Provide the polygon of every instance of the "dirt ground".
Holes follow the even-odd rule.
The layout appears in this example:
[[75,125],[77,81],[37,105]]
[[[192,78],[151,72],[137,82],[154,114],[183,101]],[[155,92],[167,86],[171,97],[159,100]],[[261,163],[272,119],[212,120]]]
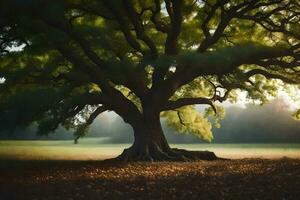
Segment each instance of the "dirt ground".
[[38,199],[47,199],[51,200],[60,199],[68,200],[87,199],[195,199],[276,199],[284,200],[295,199],[300,199],[300,160],[284,158],[275,160],[257,159],[224,160],[212,161],[182,162],[134,163],[126,164],[96,161],[32,161],[0,160],[0,200],[25,199],[31,200]]

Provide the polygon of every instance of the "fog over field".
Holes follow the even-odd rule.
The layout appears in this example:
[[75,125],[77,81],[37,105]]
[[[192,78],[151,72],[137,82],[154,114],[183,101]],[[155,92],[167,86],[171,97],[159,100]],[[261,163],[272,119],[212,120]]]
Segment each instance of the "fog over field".
[[[231,106],[226,108],[226,115],[221,124],[221,128],[213,128],[214,138],[213,143],[274,143],[278,142],[283,143],[300,143],[300,122],[293,119],[287,104],[282,100],[278,99],[271,102],[271,103],[261,106],[249,105],[245,108]],[[97,119],[91,127],[87,136],[88,137],[107,137],[107,143],[131,143],[133,139],[133,133],[131,127],[123,122],[124,121],[113,113],[105,113],[97,118]],[[0,139],[50,139],[61,140],[74,138],[72,132],[64,129],[60,128],[54,133],[47,136],[36,135],[34,126],[25,129],[17,129],[14,133],[4,132],[0,133]],[[202,141],[193,135],[181,134],[177,133],[171,128],[166,127],[166,125],[162,119],[162,124],[167,138],[170,143],[201,143]]]

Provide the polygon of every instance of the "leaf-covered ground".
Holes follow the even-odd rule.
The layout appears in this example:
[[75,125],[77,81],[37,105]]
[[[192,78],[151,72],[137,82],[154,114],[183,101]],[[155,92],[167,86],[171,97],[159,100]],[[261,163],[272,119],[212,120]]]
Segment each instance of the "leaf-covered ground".
[[0,200],[13,199],[70,199],[123,199],[236,199],[300,199],[300,160],[283,158],[276,160],[251,159],[218,161],[180,162],[143,163],[123,164],[108,163],[93,161],[12,161],[4,160],[0,161]]

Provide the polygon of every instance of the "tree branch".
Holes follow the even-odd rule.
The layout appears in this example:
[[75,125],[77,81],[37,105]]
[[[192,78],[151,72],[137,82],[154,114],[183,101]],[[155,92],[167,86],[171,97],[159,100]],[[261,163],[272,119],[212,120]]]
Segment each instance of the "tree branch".
[[220,37],[222,36],[225,29],[229,23],[232,18],[232,13],[230,13],[230,15],[224,12],[224,10],[222,10],[221,17],[221,19],[216,29],[213,34],[214,35],[211,35],[208,25],[210,21],[215,14],[217,9],[225,5],[228,1],[229,0],[223,0],[225,1],[220,0],[222,1],[218,1],[212,6],[210,11],[205,19],[201,25],[201,28],[205,36],[205,38],[199,46],[197,50],[198,52],[202,53],[206,51],[210,46],[217,42]]
[[173,55],[178,53],[177,41],[180,34],[182,23],[182,11],[183,1],[181,0],[165,0],[167,11],[171,20],[171,25],[167,33],[167,36],[165,44],[165,53]]
[[103,67],[105,64],[104,60],[100,59],[98,56],[92,49],[87,41],[77,33],[73,31],[72,31],[71,27],[68,27],[67,23],[63,24],[62,22],[56,22],[52,20],[52,21],[44,17],[40,17],[40,19],[50,26],[59,30],[63,32],[69,36],[76,42],[77,42],[89,59],[95,64],[99,67]]
[[174,110],[183,106],[190,105],[201,104],[205,104],[210,105],[213,109],[215,113],[217,112],[215,107],[211,99],[207,98],[182,98],[175,101],[168,101],[162,109],[162,111],[170,110]]
[[[181,0],[165,0],[166,8],[169,15],[169,17],[171,21],[170,27],[168,28],[166,41],[165,42],[165,54],[170,55],[176,55],[178,52],[178,38],[180,34],[181,30],[182,22],[182,10],[183,1]],[[163,68],[156,67],[152,76],[152,81],[153,87],[158,87],[158,85],[164,78],[168,70],[168,68],[167,67]]]
[[150,50],[152,59],[154,59],[158,57],[158,52],[154,43],[145,33],[143,29],[143,27],[140,18],[138,14],[134,9],[132,5],[130,4],[129,0],[124,0],[123,3],[123,5],[126,9],[128,16],[130,19],[134,27],[135,33],[136,31],[137,38],[145,42],[145,43],[148,47]]
[[180,114],[180,111],[179,110],[175,110],[177,114],[178,118],[180,122],[183,126],[187,126],[186,125],[183,120]]
[[106,106],[101,106],[97,108],[89,117],[85,123],[81,125],[77,131],[75,132],[76,138],[74,139],[74,143],[76,144],[78,143],[78,139],[83,136],[87,128],[91,125],[98,115],[108,110],[108,107]]
[[157,19],[157,15],[159,15],[161,11],[161,5],[160,0],[154,0],[155,5],[154,7],[156,8],[152,9],[151,8],[152,14],[151,18],[150,18],[152,22],[155,26],[157,30],[163,33],[167,33],[168,29],[167,25],[162,23],[162,22]]
[[[285,56],[290,56],[294,54],[288,49],[276,49],[268,47],[262,46],[256,46],[251,44],[249,45],[230,47],[210,52],[206,52],[201,54],[195,54],[191,56],[184,57],[179,59],[181,62],[177,62],[178,66],[176,71],[170,78],[165,80],[157,90],[157,92],[161,95],[163,99],[169,99],[174,93],[177,89],[186,84],[187,84],[196,78],[200,76],[209,75],[215,75],[219,76],[231,73],[240,66],[244,64],[256,64],[256,62],[261,60],[277,58]],[[217,62],[212,62],[213,59]],[[223,56],[225,53],[226,57]]]
[[131,47],[137,51],[145,55],[145,53],[142,49],[141,45],[140,44],[132,34],[129,27],[128,23],[125,19],[124,15],[122,15],[121,10],[119,10],[113,6],[110,2],[104,2],[105,6],[109,9],[117,20],[119,24],[121,30],[126,40]]

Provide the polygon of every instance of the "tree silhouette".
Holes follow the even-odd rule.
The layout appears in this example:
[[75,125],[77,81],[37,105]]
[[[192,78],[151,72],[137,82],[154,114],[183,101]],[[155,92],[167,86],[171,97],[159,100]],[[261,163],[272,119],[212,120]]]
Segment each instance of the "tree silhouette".
[[[39,132],[44,134],[54,130],[61,125],[75,130],[76,140],[85,134],[89,126],[98,115],[108,110],[114,111],[133,127],[134,133],[134,144],[119,156],[119,160],[162,160],[213,159],[217,157],[211,152],[192,152],[170,148],[164,136],[160,122],[160,117],[165,117],[168,124],[174,127],[181,132],[191,132],[206,140],[212,140],[211,126],[207,118],[208,114],[214,116],[218,119],[223,117],[223,110],[214,103],[228,100],[235,101],[237,96],[236,90],[248,91],[248,97],[265,103],[268,96],[274,96],[283,83],[299,86],[300,80],[300,33],[300,6],[298,0],[163,0],[142,1],[124,0],[50,0],[28,0],[24,1],[12,0],[0,0],[0,39],[1,55],[0,74],[1,80],[0,89],[1,129],[12,129],[17,126],[26,126],[33,122],[39,124]],[[195,108],[196,103],[208,105],[205,116],[200,114]]]

